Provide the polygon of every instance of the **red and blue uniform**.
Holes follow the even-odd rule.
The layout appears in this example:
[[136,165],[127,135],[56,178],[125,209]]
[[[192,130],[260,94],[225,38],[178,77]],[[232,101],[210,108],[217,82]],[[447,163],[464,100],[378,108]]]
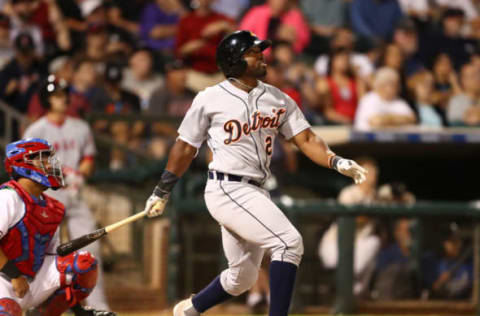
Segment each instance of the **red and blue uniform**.
[[65,214],[65,209],[61,203],[50,197],[43,195],[43,199],[37,201],[20,186],[14,179],[0,186],[0,189],[14,189],[23,201],[25,206],[25,212],[21,220],[13,227],[9,231],[0,241],[0,247],[10,261],[14,262],[21,273],[26,276],[33,278],[43,263],[45,256],[45,252],[53,237]]

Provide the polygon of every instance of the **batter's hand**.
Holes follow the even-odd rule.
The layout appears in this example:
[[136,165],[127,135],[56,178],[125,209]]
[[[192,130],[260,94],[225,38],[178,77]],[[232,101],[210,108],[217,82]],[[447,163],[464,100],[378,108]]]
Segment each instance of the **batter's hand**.
[[24,276],[20,276],[20,277],[12,279],[11,278],[11,283],[13,287],[15,293],[19,298],[23,298],[28,291],[29,289],[29,284],[27,280]]
[[145,211],[147,211],[147,216],[150,217],[155,217],[161,215],[164,211],[166,205],[168,201],[168,195],[163,197],[160,197],[153,193],[152,194],[148,199],[145,206]]
[[338,172],[346,176],[353,178],[356,184],[359,184],[365,181],[367,172],[364,168],[359,165],[354,161],[349,159],[345,159],[343,158],[337,162],[336,168]]

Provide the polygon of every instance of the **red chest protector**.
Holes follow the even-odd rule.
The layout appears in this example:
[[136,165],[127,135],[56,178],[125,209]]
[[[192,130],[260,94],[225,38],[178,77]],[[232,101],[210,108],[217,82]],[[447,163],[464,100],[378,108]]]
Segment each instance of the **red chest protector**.
[[16,181],[12,180],[3,184],[0,188],[5,189],[11,188],[18,194],[25,204],[25,216],[13,227],[9,231],[0,241],[0,247],[10,261],[14,262],[17,267],[23,275],[34,277],[36,273],[40,268],[43,263],[47,248],[64,216],[65,212],[64,206],[56,200],[47,196],[43,195],[44,200],[38,204]]

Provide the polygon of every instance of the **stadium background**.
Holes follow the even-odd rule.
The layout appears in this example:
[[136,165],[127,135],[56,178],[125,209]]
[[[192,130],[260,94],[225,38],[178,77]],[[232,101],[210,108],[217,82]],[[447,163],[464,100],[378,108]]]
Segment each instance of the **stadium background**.
[[[96,171],[82,190],[82,195],[92,209],[101,227],[142,209],[165,164],[165,155],[175,138],[175,130],[195,91],[212,81],[217,74],[213,65],[202,66],[190,55],[181,54],[177,34],[187,23],[178,22],[211,1],[213,11],[228,15],[226,30],[249,25],[262,38],[262,26],[268,26],[264,33],[275,40],[276,46],[269,54],[270,76],[267,80],[283,89],[297,101],[316,130],[338,154],[354,158],[368,156],[376,160],[380,171],[378,182],[414,195],[416,203],[407,205],[390,201],[377,205],[345,207],[335,202],[340,191],[351,182],[332,171],[316,167],[287,144],[278,144],[281,154],[275,159],[274,172],[279,186],[271,193],[303,234],[306,249],[297,284],[293,308],[294,313],[339,313],[478,314],[480,235],[478,223],[478,159],[480,155],[480,123],[477,104],[479,93],[466,85],[462,76],[471,65],[480,87],[479,49],[479,1],[311,0],[288,1],[284,0],[256,1],[240,0],[192,1],[158,0],[154,1],[90,0],[5,0],[0,2],[0,97],[2,145],[20,137],[24,127],[45,113],[34,104],[36,90],[49,72],[64,76],[76,90],[69,101],[84,104],[70,113],[88,121],[94,131],[98,150]],[[206,211],[202,198],[208,152],[204,148],[176,189],[166,215],[158,219],[141,221],[112,234],[102,241],[107,294],[113,310],[123,313],[167,313],[174,302],[200,289],[225,266],[218,228]],[[355,128],[355,119],[338,119],[332,85],[325,91],[321,83],[332,76],[319,66],[321,56],[330,56],[330,48],[335,52],[343,49],[364,57],[348,78],[364,85],[366,91],[372,91],[376,69],[387,66],[396,70],[401,78],[400,95],[415,113],[416,124],[363,130]],[[395,221],[408,216],[412,242],[409,263],[417,280],[414,294],[383,301],[372,296],[373,280],[366,297],[353,296],[353,255],[354,215],[370,214],[379,228],[388,234],[386,248],[394,241],[392,234]],[[452,298],[434,296],[424,271],[437,269],[437,262],[424,260],[426,253],[440,259],[444,240],[451,232],[453,226],[464,243],[458,263],[475,267],[467,295]],[[339,265],[336,270],[325,267],[318,255],[318,244],[331,222],[338,222],[342,233]],[[471,110],[456,121],[449,115],[458,104],[451,100],[460,95],[471,96]],[[250,313],[244,295],[211,313]],[[423,84],[426,76],[432,76],[431,100],[421,99],[415,87]],[[36,63],[20,73],[12,62],[27,52]],[[278,18],[259,14],[257,20],[253,17],[257,8],[280,8]],[[440,118],[433,125],[423,110],[428,106]],[[115,84],[134,95],[119,97],[113,92]],[[153,31],[156,25],[163,26],[163,34],[154,40]],[[20,90],[8,91],[11,80],[22,84]],[[93,76],[83,66],[89,63],[94,66]],[[163,10],[175,17],[168,18],[157,12]],[[189,41],[182,32],[183,44]]]

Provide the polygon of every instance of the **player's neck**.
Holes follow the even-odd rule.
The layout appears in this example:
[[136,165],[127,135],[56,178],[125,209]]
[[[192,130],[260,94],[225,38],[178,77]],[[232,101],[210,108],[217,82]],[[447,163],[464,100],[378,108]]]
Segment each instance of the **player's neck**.
[[17,181],[21,187],[31,195],[37,197],[35,198],[40,198],[42,193],[45,189],[46,188],[42,185],[37,183],[29,179],[25,178],[21,178],[17,180]]
[[64,122],[66,118],[66,113],[56,112],[51,111],[47,113],[47,120],[57,125],[62,125]]
[[258,84],[258,83],[257,79],[253,78],[229,78],[229,81],[236,87],[242,90],[247,92],[247,93],[254,89]]

